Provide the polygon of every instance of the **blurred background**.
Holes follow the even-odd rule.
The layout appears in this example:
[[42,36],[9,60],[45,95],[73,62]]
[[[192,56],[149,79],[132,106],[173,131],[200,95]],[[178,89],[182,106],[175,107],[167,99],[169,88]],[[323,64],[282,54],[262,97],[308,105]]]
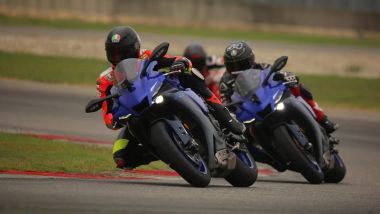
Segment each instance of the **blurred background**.
[[1,10],[4,14],[29,16],[54,19],[77,19],[85,21],[106,22],[149,23],[170,26],[181,26],[206,27],[228,29],[258,29],[289,32],[297,32],[339,35],[358,37],[369,37],[373,34],[378,36],[380,15],[380,2],[376,0],[238,0],[234,1],[222,0],[196,0],[192,1],[178,0],[147,0],[143,1],[135,0],[16,0],[1,0]]
[[[57,35],[52,32],[35,32],[31,30],[25,34],[18,31],[2,29],[1,42],[1,49],[8,51],[36,52],[40,53],[74,55],[104,59],[103,42],[106,31],[116,25],[132,25],[142,34],[143,46],[147,48],[152,48],[161,41],[168,41],[172,43],[171,52],[179,55],[188,43],[197,42],[205,45],[207,51],[211,54],[221,55],[230,40],[250,40],[259,60],[271,62],[279,55],[290,55],[289,68],[298,72],[309,73],[333,73],[376,77],[380,76],[379,66],[375,62],[379,59],[380,31],[380,0],[374,0],[239,0],[235,1],[221,0],[196,0],[192,1],[178,0],[72,0],[0,0],[0,11],[3,21],[9,17],[13,17],[11,22],[22,22],[35,25],[61,26],[60,29],[76,28],[85,29],[102,29],[103,33],[81,37],[68,35],[65,31]],[[357,48],[330,49],[320,48],[320,44],[347,46],[353,46]],[[289,46],[289,43],[306,44],[312,44],[315,46]],[[50,39],[35,41],[39,35]],[[165,34],[171,37],[160,37]]]
[[[9,78],[23,78],[46,82],[57,82],[93,85],[97,74],[107,66],[104,50],[104,41],[108,31],[116,25],[130,25],[138,31],[142,39],[142,47],[152,49],[164,40],[171,43],[169,52],[174,55],[182,54],[185,47],[191,43],[198,43],[204,46],[207,54],[221,56],[225,48],[231,41],[242,40],[248,42],[255,52],[257,61],[271,63],[278,57],[284,55],[290,56],[286,69],[301,75],[303,81],[312,88],[323,103],[333,106],[375,110],[379,109],[378,81],[380,71],[380,0],[237,0],[233,1],[223,0],[147,0],[143,1],[137,0],[0,0],[0,46],[1,56],[0,75]],[[62,74],[56,72],[54,77],[49,77],[52,65],[55,71],[62,70]],[[27,68],[14,68],[12,60]],[[31,61],[30,67],[27,62],[20,63],[21,58]],[[43,60],[47,55],[59,58],[50,58]],[[74,62],[78,59],[86,59],[86,61]],[[39,59],[44,66],[38,66]],[[64,60],[58,57],[71,57]],[[65,63],[64,70],[60,64]],[[56,59],[58,64],[52,64]],[[47,75],[40,72],[46,71]],[[21,55],[27,53],[32,55]]]

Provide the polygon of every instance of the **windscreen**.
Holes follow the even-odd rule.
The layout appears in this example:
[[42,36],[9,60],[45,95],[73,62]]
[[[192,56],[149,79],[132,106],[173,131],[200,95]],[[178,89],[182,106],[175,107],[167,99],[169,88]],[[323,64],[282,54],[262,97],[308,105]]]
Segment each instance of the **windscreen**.
[[125,86],[125,82],[128,81],[129,83],[133,83],[137,78],[141,70],[144,66],[145,61],[140,59],[134,58],[130,58],[122,61],[115,67],[115,69],[114,73],[116,82],[118,86],[123,88],[123,83]]
[[234,90],[238,93],[243,96],[252,96],[259,87],[260,85],[260,70],[250,69],[248,69],[240,72],[235,81],[235,86]]

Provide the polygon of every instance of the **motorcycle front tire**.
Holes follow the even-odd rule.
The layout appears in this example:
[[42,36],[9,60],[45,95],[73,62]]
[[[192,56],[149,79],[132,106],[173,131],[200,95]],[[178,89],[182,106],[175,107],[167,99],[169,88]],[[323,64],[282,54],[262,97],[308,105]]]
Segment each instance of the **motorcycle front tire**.
[[322,183],[324,179],[324,175],[321,169],[315,160],[310,160],[302,150],[299,145],[296,145],[297,142],[292,138],[289,132],[285,126],[278,126],[273,132],[274,142],[277,148],[278,152],[285,153],[283,154],[287,157],[287,161],[290,161],[291,168],[295,169],[302,174],[307,181],[312,184],[318,184]]
[[205,173],[201,172],[188,158],[186,158],[184,153],[180,151],[180,150],[174,141],[170,134],[171,130],[166,126],[165,122],[161,121],[157,121],[151,128],[151,141],[160,157],[163,160],[183,178],[190,184],[195,187],[205,187],[211,182],[211,177],[209,169],[206,167],[207,172]]

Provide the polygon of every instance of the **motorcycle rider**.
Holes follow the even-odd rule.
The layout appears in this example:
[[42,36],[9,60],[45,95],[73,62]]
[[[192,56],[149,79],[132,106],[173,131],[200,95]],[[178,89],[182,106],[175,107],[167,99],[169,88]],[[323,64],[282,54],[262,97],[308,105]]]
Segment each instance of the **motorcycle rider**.
[[[244,133],[245,129],[244,125],[232,118],[228,110],[224,108],[220,101],[205,85],[203,76],[198,72],[192,70],[192,65],[191,61],[184,57],[179,56],[175,57],[166,56],[158,60],[154,70],[165,72],[172,71],[181,71],[177,76],[183,87],[190,88],[196,93],[203,97],[207,104],[212,108],[211,111],[215,118],[219,121],[221,125],[236,135],[240,135]],[[150,50],[142,50],[140,37],[134,29],[128,26],[120,26],[112,29],[108,34],[105,43],[106,56],[110,63],[110,67],[103,71],[97,79],[97,88],[100,94],[100,98],[104,98],[111,93],[111,89],[115,82],[114,77],[114,68],[122,60],[130,58],[135,58],[146,59],[150,57],[152,53]],[[116,140],[113,147],[113,158],[118,168],[134,168],[140,165],[147,164],[157,159],[135,139],[129,129],[113,120],[111,109],[112,111],[113,100],[106,100],[102,105],[102,109],[104,121],[107,127],[115,130],[124,127],[121,131]]]
[[[234,83],[235,79],[239,73],[251,68],[261,70],[268,68],[271,65],[264,63],[259,63],[255,62],[255,55],[254,53],[247,43],[240,41],[230,43],[225,50],[224,57],[224,63],[226,67],[226,71],[221,80],[220,85],[220,90],[223,104],[231,103],[231,96],[233,92]],[[325,130],[329,135],[338,128],[338,124],[331,122],[323,111],[313,99],[313,95],[304,85],[299,82],[299,78],[290,72],[280,71],[282,72],[277,72],[273,78],[281,81],[296,80],[296,82],[289,85],[292,94],[297,97],[300,96],[307,102],[314,112],[316,116],[316,120]],[[285,170],[284,168],[277,166],[275,162],[264,154],[262,154],[263,151],[258,150],[259,156],[262,158],[254,157],[256,161],[268,163],[278,170],[281,171]]]
[[205,82],[209,89],[215,94],[217,98],[221,99],[220,95],[219,86],[219,81],[221,77],[225,71],[225,67],[222,58],[212,55],[208,55],[204,49],[200,44],[191,44],[186,47],[184,51],[183,56],[187,58],[192,62],[193,68],[196,68],[205,78]]
[[[226,71],[221,80],[220,87],[221,95],[223,103],[228,103],[233,92],[234,81],[239,72],[246,70],[251,68],[261,70],[268,68],[271,65],[264,63],[259,63],[255,62],[255,57],[254,53],[250,47],[244,42],[233,42],[225,48],[224,59],[224,63],[226,67]],[[338,128],[338,124],[331,122],[323,111],[318,105],[316,101],[314,101],[312,93],[305,86],[299,82],[299,78],[290,72],[286,72],[282,71],[276,73],[274,78],[278,80],[282,80],[286,81],[291,79],[295,79],[297,83],[289,85],[289,86],[294,96],[301,96],[309,105],[312,109],[316,115],[316,119],[319,124],[325,129],[328,134],[330,134]]]

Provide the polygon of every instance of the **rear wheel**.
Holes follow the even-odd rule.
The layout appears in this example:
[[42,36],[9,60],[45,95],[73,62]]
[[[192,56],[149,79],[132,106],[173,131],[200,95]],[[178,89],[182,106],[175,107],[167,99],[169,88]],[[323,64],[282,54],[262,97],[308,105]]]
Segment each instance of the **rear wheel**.
[[336,151],[332,151],[331,157],[331,161],[333,161],[334,165],[332,169],[325,172],[324,177],[324,181],[327,183],[338,183],[344,179],[346,172],[346,168],[344,163],[337,152]]
[[313,184],[318,184],[323,183],[324,175],[315,158],[312,152],[307,151],[295,138],[292,138],[285,126],[280,126],[273,131],[274,136],[274,142],[277,148],[278,148],[278,152],[284,154],[288,166],[293,169],[299,172],[304,176],[306,180]]
[[210,182],[211,178],[209,170],[205,162],[199,153],[195,152],[188,148],[187,149],[171,129],[166,126],[166,123],[162,121],[158,121],[152,126],[151,135],[151,141],[160,157],[164,161],[173,169],[178,173],[189,183],[193,186],[198,187],[203,187],[207,186]]
[[254,184],[257,179],[258,174],[258,170],[255,162],[251,155],[247,152],[243,151],[236,151],[235,153],[237,157],[236,160],[236,164],[235,169],[233,169],[231,173],[226,176],[225,175],[225,180],[229,182],[232,185],[236,187],[248,187]]

